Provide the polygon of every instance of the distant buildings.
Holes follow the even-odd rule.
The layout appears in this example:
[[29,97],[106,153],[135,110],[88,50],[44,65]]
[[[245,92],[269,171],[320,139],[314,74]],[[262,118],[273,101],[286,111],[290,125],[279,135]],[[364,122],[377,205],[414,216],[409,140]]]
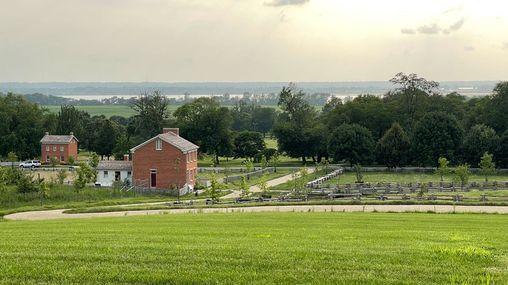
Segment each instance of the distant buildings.
[[72,157],[76,161],[78,157],[78,139],[74,136],[72,132],[68,135],[50,135],[47,131],[45,135],[40,141],[41,145],[41,161],[46,163],[50,163],[52,157],[56,157],[58,162],[69,163],[69,157]]

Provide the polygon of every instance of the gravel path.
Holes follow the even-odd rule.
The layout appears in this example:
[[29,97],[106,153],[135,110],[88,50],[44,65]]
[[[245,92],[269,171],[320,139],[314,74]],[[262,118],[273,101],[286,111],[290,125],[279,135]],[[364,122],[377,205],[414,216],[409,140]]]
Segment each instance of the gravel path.
[[[284,176],[267,181],[267,187],[271,187],[286,183],[287,182],[293,180],[293,174],[289,174]],[[241,193],[241,191],[236,190],[231,193],[220,198],[227,199],[235,199],[240,197]],[[256,185],[249,187],[249,191],[252,193],[261,192],[261,189]],[[307,168],[308,174],[314,173],[315,169],[316,168]],[[296,173],[299,174],[300,172]]]
[[292,206],[264,206],[232,208],[217,208],[183,209],[152,210],[134,211],[127,211],[99,213],[63,214],[64,209],[54,210],[25,212],[17,213],[3,217],[8,220],[41,220],[83,218],[112,217],[148,215],[167,214],[177,214],[192,213],[196,214],[203,213],[245,213],[268,212],[401,212],[425,212],[448,213],[487,213],[508,214],[508,206],[462,206],[440,205],[343,205],[311,205],[299,206],[296,205]]

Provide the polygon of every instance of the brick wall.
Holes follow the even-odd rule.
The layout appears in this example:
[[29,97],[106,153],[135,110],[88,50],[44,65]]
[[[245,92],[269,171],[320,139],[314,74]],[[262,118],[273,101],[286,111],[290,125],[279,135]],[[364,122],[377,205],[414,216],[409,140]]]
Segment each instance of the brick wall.
[[[68,162],[69,156],[72,156],[76,161],[78,156],[78,142],[73,139],[70,144],[41,144],[41,162],[45,162],[49,163],[51,157],[57,157],[58,161]],[[48,158],[49,155],[49,160]]]
[[[168,189],[172,186],[182,187],[187,183],[191,185],[195,185],[195,176],[197,172],[197,155],[195,161],[190,160],[187,163],[187,155],[182,153],[179,149],[163,141],[161,150],[156,150],[156,139],[136,150],[132,155],[133,168],[132,171],[133,183],[139,186],[150,187],[150,182],[151,170],[156,170],[156,176],[157,184],[156,188],[161,189]],[[175,160],[180,157],[178,172],[175,168]]]

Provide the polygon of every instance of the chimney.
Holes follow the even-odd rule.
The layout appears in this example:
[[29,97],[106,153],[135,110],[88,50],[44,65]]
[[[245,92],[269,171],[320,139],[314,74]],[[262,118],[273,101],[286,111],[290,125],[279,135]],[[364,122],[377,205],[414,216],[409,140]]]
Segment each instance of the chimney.
[[126,161],[129,161],[129,154],[124,154],[124,159],[122,160]]
[[179,128],[163,128],[163,132],[164,134],[167,133],[172,133],[178,136],[179,136]]
[[72,132],[70,132],[70,135],[73,136],[75,134]]
[[45,132],[46,137],[48,134],[49,136],[49,132]]

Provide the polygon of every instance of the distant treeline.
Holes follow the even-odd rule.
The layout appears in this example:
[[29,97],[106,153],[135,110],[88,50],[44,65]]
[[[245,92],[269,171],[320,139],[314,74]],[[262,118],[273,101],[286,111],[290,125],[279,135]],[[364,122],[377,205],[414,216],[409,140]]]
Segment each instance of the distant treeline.
[[[126,98],[115,96],[98,100],[96,99],[77,99],[37,93],[22,95],[29,101],[44,106],[60,106],[64,105],[83,106],[112,105],[132,105],[137,98]],[[273,93],[271,94],[256,95],[248,93],[245,93],[241,96],[232,96],[228,94],[213,96],[214,99],[222,105],[229,106],[234,106],[241,102],[249,104],[254,104],[274,106],[278,104],[278,94]],[[311,94],[305,94],[306,98],[312,105],[323,106],[332,96],[331,94],[323,93],[315,93]],[[189,94],[184,94],[183,96],[177,97],[168,97],[167,100],[170,105],[181,105],[192,102],[196,97],[192,96]],[[0,92],[0,96],[3,96],[7,95]],[[143,96],[144,94],[138,95]]]
[[[326,94],[308,94],[291,84],[276,94],[257,96],[245,94],[239,98],[226,95],[210,98],[203,97],[195,99],[189,95],[182,97],[177,110],[170,114],[168,106],[176,102],[157,91],[131,99],[127,102],[135,112],[134,116],[127,118],[119,116],[93,116],[68,104],[63,104],[59,112],[54,114],[29,101],[23,96],[8,94],[0,97],[0,156],[7,157],[8,152],[15,152],[19,158],[32,158],[40,155],[39,141],[46,130],[54,134],[66,134],[73,131],[80,141],[80,147],[103,155],[120,157],[135,145],[161,132],[163,127],[180,127],[181,135],[200,146],[200,152],[215,156],[215,162],[219,163],[219,157],[238,157],[257,160],[270,160],[281,154],[313,163],[328,162],[396,167],[409,165],[420,166],[436,166],[440,157],[445,157],[454,164],[467,163],[476,168],[486,152],[493,156],[498,167],[508,167],[508,82],[500,82],[493,89],[491,95],[478,98],[469,98],[456,93],[441,95],[439,84],[416,75],[399,73],[390,82],[396,87],[382,96],[360,95],[351,100],[344,101]],[[278,150],[266,149],[263,139],[265,133],[270,133],[278,139]],[[320,110],[314,105],[321,105]]]

